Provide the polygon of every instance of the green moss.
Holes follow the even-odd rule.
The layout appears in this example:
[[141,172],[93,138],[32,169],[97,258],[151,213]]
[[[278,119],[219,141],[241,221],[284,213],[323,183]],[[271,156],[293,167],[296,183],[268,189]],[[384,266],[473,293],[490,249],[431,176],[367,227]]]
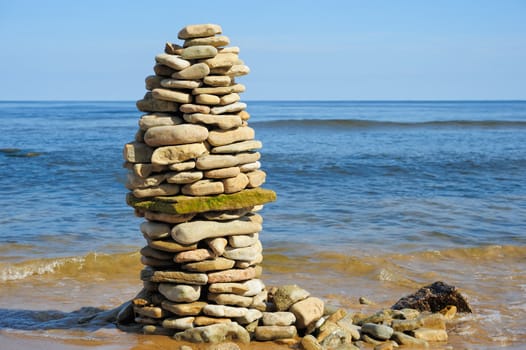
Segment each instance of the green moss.
[[132,193],[128,193],[127,198],[127,204],[135,208],[153,211],[170,214],[182,214],[239,209],[272,202],[276,200],[276,195],[275,191],[259,188],[248,189],[232,194],[223,194],[215,196],[204,196],[200,197],[182,196],[158,197],[143,199],[134,197]]

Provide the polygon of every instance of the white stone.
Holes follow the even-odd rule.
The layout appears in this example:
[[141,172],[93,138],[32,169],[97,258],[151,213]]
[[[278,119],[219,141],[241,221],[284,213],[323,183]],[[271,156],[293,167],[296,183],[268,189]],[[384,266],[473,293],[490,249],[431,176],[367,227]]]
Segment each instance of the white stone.
[[177,242],[183,244],[191,244],[207,238],[224,237],[233,235],[250,234],[260,232],[262,228],[260,224],[248,221],[240,220],[234,220],[229,222],[207,221],[195,221],[184,223],[174,226],[171,232],[172,238]]
[[186,303],[196,301],[199,299],[201,292],[201,287],[197,285],[189,285],[169,283],[160,283],[158,287],[159,292],[168,299],[172,301],[177,302]]

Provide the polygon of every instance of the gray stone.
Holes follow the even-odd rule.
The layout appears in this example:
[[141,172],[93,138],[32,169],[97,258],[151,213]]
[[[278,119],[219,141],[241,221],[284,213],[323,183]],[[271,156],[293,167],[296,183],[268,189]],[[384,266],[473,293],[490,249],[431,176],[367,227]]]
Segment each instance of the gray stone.
[[232,236],[228,237],[229,246],[233,248],[239,248],[251,246],[259,241],[259,234],[255,233],[256,234],[244,235],[240,235]]
[[392,336],[392,338],[397,344],[412,347],[417,347],[428,348],[429,344],[424,340],[415,338],[402,332],[394,332]]
[[218,53],[217,48],[211,45],[197,45],[195,46],[191,46],[184,49],[181,55],[183,59],[193,60],[198,59],[203,59],[215,57]]
[[262,312],[256,309],[248,309],[248,311],[246,315],[242,317],[236,318],[236,322],[241,323],[239,324],[245,325],[253,322],[260,319],[262,316]]
[[370,323],[366,323],[361,326],[361,331],[375,339],[380,340],[386,340],[390,339],[394,331],[391,327],[379,324]]
[[158,222],[146,221],[140,225],[140,229],[143,234],[154,240],[164,238],[169,236],[171,231],[172,226],[165,223]]
[[254,244],[248,247],[236,248],[226,248],[226,250],[223,254],[224,257],[235,260],[249,261],[254,259],[258,254],[262,252],[262,248],[261,244],[259,240]]

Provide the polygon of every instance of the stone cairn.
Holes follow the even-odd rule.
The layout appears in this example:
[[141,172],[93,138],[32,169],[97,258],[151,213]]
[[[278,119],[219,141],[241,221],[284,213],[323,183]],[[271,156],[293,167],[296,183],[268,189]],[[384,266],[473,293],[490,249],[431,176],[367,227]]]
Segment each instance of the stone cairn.
[[[248,125],[249,116],[239,94],[245,91],[245,86],[236,82],[235,78],[248,74],[250,69],[238,58],[239,47],[228,47],[230,39],[221,35],[222,29],[217,24],[189,25],[179,32],[178,38],[184,40],[183,46],[171,43],[166,44],[165,52],[155,57],[154,75],[146,77],[146,95],[137,104],[137,109],[148,114],[141,116],[134,142],[126,144],[124,149],[125,167],[129,169],[127,187],[131,191],[127,196],[127,203],[134,207],[137,215],[147,220],[139,226],[148,244],[141,251],[141,261],[146,267],[140,272],[145,288],[133,302],[136,323],[143,324],[145,333],[174,335],[176,339],[198,342],[215,342],[231,338],[247,343],[250,339],[269,340],[295,337],[298,327],[305,327],[323,315],[323,302],[302,292],[283,301],[277,312],[269,312],[267,289],[261,279],[262,246],[259,237],[263,219],[258,213],[263,204],[276,200],[275,192],[261,188],[267,174],[259,168],[261,141],[254,140],[255,132]],[[293,310],[313,307],[308,313]]]
[[136,107],[146,114],[141,117],[135,139],[124,147],[125,166],[128,170],[127,202],[144,221],[139,227],[148,244],[141,251],[143,289],[135,298],[117,309],[116,322],[127,329],[139,327],[146,334],[169,335],[180,341],[218,343],[230,340],[246,344],[252,340],[277,341],[291,345],[300,342],[303,349],[357,349],[367,344],[386,350],[398,345],[427,346],[427,341],[446,341],[445,321],[453,319],[456,307],[449,305],[438,313],[425,314],[406,306],[401,310],[387,309],[368,316],[360,313],[348,314],[346,310],[325,306],[324,302],[294,284],[267,289],[261,279],[262,247],[259,237],[263,219],[258,213],[263,205],[276,199],[275,192],[260,187],[265,181],[266,173],[259,168],[261,142],[254,139],[256,133],[248,125],[249,116],[239,94],[245,91],[245,86],[236,82],[235,78],[248,74],[250,69],[238,58],[239,47],[227,47],[230,42],[217,24],[188,25],[179,32],[178,38],[184,40],[183,46],[167,42],[165,52],[155,57],[154,75],[146,77],[146,94]]

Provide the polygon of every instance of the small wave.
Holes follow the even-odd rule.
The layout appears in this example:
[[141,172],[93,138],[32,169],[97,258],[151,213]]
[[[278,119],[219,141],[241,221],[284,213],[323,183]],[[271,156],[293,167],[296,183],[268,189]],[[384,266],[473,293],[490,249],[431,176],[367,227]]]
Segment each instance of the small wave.
[[75,277],[89,273],[96,273],[110,276],[124,272],[128,274],[131,269],[136,269],[139,265],[139,257],[137,252],[131,253],[107,254],[96,253],[92,252],[84,256],[71,257],[51,258],[29,260],[17,263],[0,264],[0,281],[13,281],[26,279],[35,276],[45,275],[49,274],[59,276]]
[[494,120],[454,120],[432,121],[424,121],[420,122],[416,121],[408,122],[382,121],[377,121],[361,119],[284,119],[282,120],[257,121],[251,122],[254,126],[269,127],[307,127],[311,128],[316,127],[347,128],[426,128],[430,127],[439,128],[486,128],[490,129],[501,128],[526,128],[526,121]]

